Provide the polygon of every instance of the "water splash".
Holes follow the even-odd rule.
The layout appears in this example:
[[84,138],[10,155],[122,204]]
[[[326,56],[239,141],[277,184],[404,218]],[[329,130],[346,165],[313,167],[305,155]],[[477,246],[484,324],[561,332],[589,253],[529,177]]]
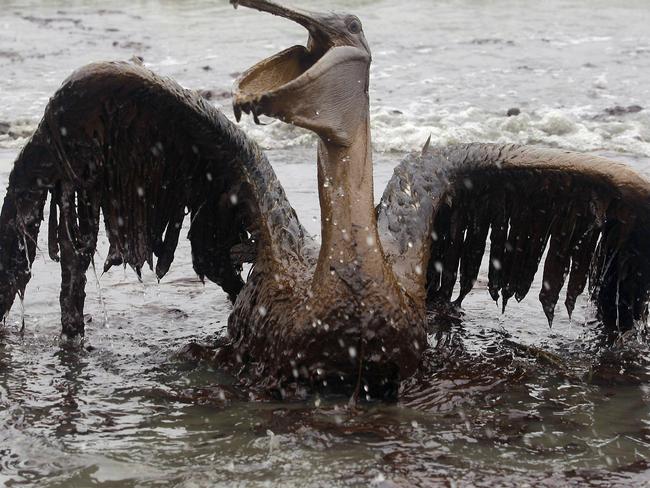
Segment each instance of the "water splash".
[[95,261],[93,257],[91,265],[95,282],[103,319],[104,323],[104,327],[109,328],[110,326],[107,312],[105,302],[102,291],[99,277],[96,271]]

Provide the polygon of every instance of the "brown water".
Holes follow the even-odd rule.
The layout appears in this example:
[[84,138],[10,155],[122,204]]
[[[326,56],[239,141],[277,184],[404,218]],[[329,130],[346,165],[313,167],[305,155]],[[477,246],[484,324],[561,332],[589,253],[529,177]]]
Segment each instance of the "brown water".
[[[242,486],[650,486],[650,349],[632,336],[620,346],[603,350],[596,342],[598,324],[590,321],[589,304],[581,300],[571,321],[560,310],[550,332],[538,301],[540,278],[527,299],[501,314],[484,289],[486,275],[465,305],[462,321],[450,321],[429,338],[432,347],[421,375],[402,384],[401,399],[397,405],[368,402],[351,409],[347,398],[312,396],[301,402],[274,402],[258,391],[238,388],[230,377],[212,365],[176,354],[187,343],[210,340],[224,328],[231,305],[216,285],[201,285],[192,271],[188,241],[182,241],[173,267],[160,285],[149,272],[140,284],[131,270],[115,269],[103,276],[89,275],[87,340],[75,347],[59,345],[58,266],[39,251],[23,310],[17,303],[0,332],[0,486],[179,486],[183,487]],[[636,64],[626,64],[625,50],[649,45],[643,2],[596,2],[553,3],[554,8],[532,5],[527,33],[513,20],[487,31],[480,27],[476,9],[489,20],[504,11],[525,15],[522,2],[459,1],[440,3],[434,38],[424,2],[413,2],[419,10],[410,16],[386,2],[338,2],[361,15],[375,51],[376,194],[380,194],[401,154],[380,151],[400,149],[405,140],[419,141],[423,126],[441,143],[454,138],[531,138],[527,141],[593,150],[626,162],[650,176],[646,112],[616,116],[603,115],[604,107],[641,103],[650,70],[644,50],[636,54]],[[27,135],[49,95],[72,68],[92,59],[122,58],[139,53],[112,42],[148,42],[143,55],[155,69],[180,78],[186,85],[217,90],[229,85],[232,73],[303,36],[284,24],[245,14],[245,23],[223,3],[142,1],[121,4],[111,12],[91,1],[62,5],[0,1],[0,52],[14,52],[12,60],[1,55],[0,115],[12,125],[13,135],[0,133],[0,198],[4,193],[11,162],[24,141],[16,131],[22,127]],[[269,157],[304,225],[315,235],[319,231],[314,154],[309,135],[275,126],[250,130],[269,150]],[[545,65],[551,73],[575,71],[580,82],[609,73],[609,86],[560,82],[551,76],[533,84],[529,75],[504,71],[514,58],[517,64]],[[425,46],[445,72],[419,62],[411,71],[401,61]],[[499,111],[516,103],[529,112],[516,131]],[[570,56],[597,64],[598,75],[569,65]],[[480,97],[496,82],[506,99]],[[108,244],[102,237],[95,262],[104,262]],[[486,84],[467,75],[474,67],[484,71]],[[445,76],[432,87],[409,82]],[[514,40],[514,45],[475,41],[488,38]],[[431,93],[434,88],[441,97],[437,116]],[[618,36],[615,22],[628,23],[624,35]],[[25,16],[58,20],[41,23]],[[226,44],[230,57],[215,50]],[[281,25],[280,40],[272,38]]]
[[[553,485],[590,480],[595,484],[643,482],[650,474],[646,461],[650,456],[650,391],[647,347],[633,341],[609,354],[627,359],[621,364],[614,358],[612,366],[594,344],[596,324],[584,325],[589,308],[582,302],[572,322],[562,315],[549,332],[540,305],[531,297],[501,315],[484,290],[478,289],[466,303],[463,321],[431,337],[432,350],[423,373],[402,386],[402,400],[396,406],[370,402],[350,410],[347,398],[312,398],[296,403],[271,402],[262,393],[231,387],[232,379],[211,365],[183,359],[174,354],[189,342],[206,340],[224,327],[231,306],[216,285],[202,285],[193,275],[188,244],[183,241],[173,269],[161,285],[148,273],[140,284],[132,271],[113,270],[96,281],[91,274],[86,312],[92,317],[83,346],[63,347],[58,343],[58,266],[39,253],[25,303],[25,331],[20,333],[21,309],[16,305],[0,338],[0,482],[42,486],[258,486],[367,486],[422,485],[454,480],[462,485],[542,483]],[[313,167],[300,162],[311,150],[271,151],[270,157],[301,217],[313,231],[318,213]],[[383,186],[393,167],[383,157],[377,164],[377,186]],[[104,240],[96,261],[102,263],[107,248]],[[2,168],[12,154],[2,152]],[[535,347],[551,353],[543,355]]]

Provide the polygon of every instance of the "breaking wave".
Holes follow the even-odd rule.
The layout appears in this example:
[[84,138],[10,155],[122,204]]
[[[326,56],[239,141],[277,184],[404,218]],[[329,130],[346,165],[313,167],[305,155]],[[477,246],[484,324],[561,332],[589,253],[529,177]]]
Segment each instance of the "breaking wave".
[[[468,142],[487,142],[538,145],[578,151],[615,151],[650,157],[650,111],[635,107],[630,112],[624,107],[617,107],[604,112],[595,113],[588,106],[565,109],[513,110],[517,115],[507,116],[506,111],[500,114],[469,106],[453,110],[443,108],[436,111],[424,112],[415,107],[413,110],[383,106],[373,108],[371,115],[373,146],[376,152],[407,152],[421,147],[430,135],[434,145]],[[308,131],[267,118],[266,125],[255,126],[251,118],[245,117],[240,124],[244,131],[256,140],[267,150],[312,146],[316,141],[316,137]],[[12,122],[0,122],[0,148],[15,149],[22,147],[36,127],[38,120],[17,120]],[[231,118],[230,106],[219,106]]]
[[[539,145],[577,151],[614,151],[635,154],[641,156],[650,156],[650,112],[643,111],[613,116],[603,113],[593,113],[587,108],[561,109],[545,109],[529,112],[523,111],[514,116],[492,113],[472,106],[453,111],[445,109],[429,113],[421,113],[388,107],[378,107],[372,110],[371,117],[373,148],[379,152],[407,152],[421,147],[431,134],[433,144],[440,145],[469,142],[488,142]],[[256,126],[248,119],[241,123],[245,131],[257,140],[265,149],[276,149],[313,144],[316,137],[303,130],[274,121],[267,126]]]

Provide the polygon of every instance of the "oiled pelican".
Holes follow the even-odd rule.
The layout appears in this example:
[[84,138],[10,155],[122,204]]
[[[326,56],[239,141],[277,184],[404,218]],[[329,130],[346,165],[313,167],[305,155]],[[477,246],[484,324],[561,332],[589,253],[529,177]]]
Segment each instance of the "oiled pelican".
[[[127,263],[139,272],[146,262],[162,278],[171,265],[187,207],[191,215],[190,238],[195,272],[219,284],[235,302],[228,324],[230,357],[253,366],[260,376],[279,380],[333,381],[391,392],[398,380],[413,374],[427,345],[426,310],[451,301],[455,283],[460,280],[459,304],[473,286],[490,235],[489,291],[494,299],[524,298],[547,247],[541,301],[549,322],[567,276],[566,307],[571,312],[589,277],[593,299],[603,323],[612,329],[626,329],[646,317],[650,271],[648,265],[650,184],[622,165],[589,155],[509,145],[471,144],[419,151],[398,165],[378,207],[374,208],[368,89],[371,55],[358,18],[350,15],[324,15],[289,9],[265,0],[240,0],[238,4],[292,19],[310,31],[307,47],[295,46],[255,65],[238,80],[234,94],[235,114],[267,115],[315,132],[319,136],[318,173],[322,236],[320,248],[307,236],[264,154],[232,122],[193,92],[138,65],[122,63],[91,64],[74,73],[50,101],[40,125],[15,162],[0,219],[0,317],[8,312],[16,295],[25,293],[46,197],[50,193],[49,256],[61,260],[62,284],[60,299],[64,336],[82,336],[85,274],[95,251],[101,211],[111,248],[104,268]],[[254,263],[246,283],[240,276],[243,262]]]

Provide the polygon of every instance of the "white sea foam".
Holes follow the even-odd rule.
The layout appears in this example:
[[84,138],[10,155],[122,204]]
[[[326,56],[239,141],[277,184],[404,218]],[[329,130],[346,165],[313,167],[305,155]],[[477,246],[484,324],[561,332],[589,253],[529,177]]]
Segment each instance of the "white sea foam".
[[[424,111],[421,106],[411,105],[408,110],[380,105],[372,110],[371,118],[373,147],[377,152],[407,152],[421,147],[430,135],[434,145],[471,142],[515,143],[554,147],[578,151],[609,151],[624,152],[642,156],[650,156],[650,112],[646,111],[618,116],[609,116],[593,113],[589,107],[576,107],[569,109],[545,108],[509,117],[470,106],[454,111],[447,109]],[[250,117],[244,116],[239,126],[264,148],[270,150],[297,147],[308,147],[316,144],[316,137],[306,130],[271,119],[263,119],[266,125],[255,125]],[[0,131],[0,148],[16,149],[22,147],[37,124],[38,120],[21,120],[10,123],[9,130]],[[220,107],[231,118],[229,107]]]
[[[468,107],[455,111],[444,110],[423,113],[381,106],[372,110],[372,136],[374,149],[379,152],[410,151],[421,147],[431,134],[434,145],[471,142],[486,142],[540,145],[578,151],[615,151],[650,156],[650,113],[629,114],[619,117],[600,116],[590,111],[590,107],[577,107],[569,109],[555,109],[547,108],[510,117],[485,111],[475,107]],[[315,144],[315,137],[306,131],[278,122],[265,126],[256,126],[246,117],[241,126],[266,149],[276,149]]]
[[17,149],[21,148],[36,129],[39,120],[31,120],[21,119],[10,122],[0,122],[0,148],[5,149]]

